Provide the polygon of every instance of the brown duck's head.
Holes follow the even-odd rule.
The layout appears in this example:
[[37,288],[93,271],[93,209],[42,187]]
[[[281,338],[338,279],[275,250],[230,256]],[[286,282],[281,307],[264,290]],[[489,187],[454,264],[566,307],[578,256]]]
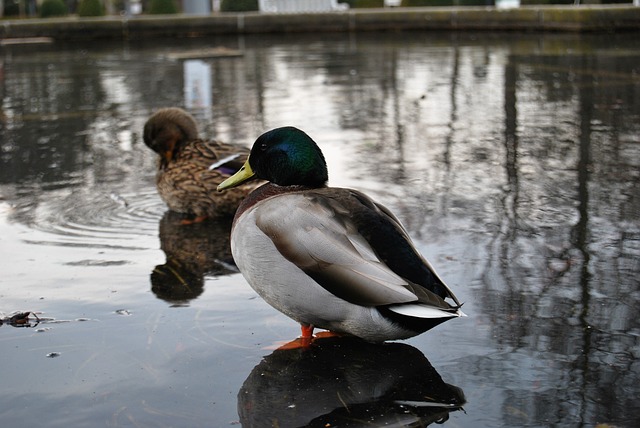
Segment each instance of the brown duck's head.
[[171,161],[177,151],[185,144],[198,138],[197,124],[193,116],[184,110],[179,108],[164,108],[159,110],[148,119],[144,126],[143,139],[146,145],[160,155],[162,159],[162,164],[165,165]]

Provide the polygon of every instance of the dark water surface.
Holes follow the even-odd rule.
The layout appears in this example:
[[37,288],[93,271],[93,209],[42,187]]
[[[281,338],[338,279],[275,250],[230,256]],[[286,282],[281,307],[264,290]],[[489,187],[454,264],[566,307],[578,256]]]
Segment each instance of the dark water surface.
[[[545,426],[640,426],[640,77],[640,49],[636,35],[553,35],[410,33],[153,40],[137,44],[11,46],[0,49],[0,317],[19,311],[35,311],[42,320],[21,328],[5,324],[0,327],[0,425],[32,427],[165,426],[421,426],[438,421],[452,427]],[[141,141],[142,124],[157,107],[187,105],[197,116],[205,135],[248,146],[263,131],[286,124],[301,127],[317,140],[328,159],[331,184],[359,188],[391,208],[406,225],[416,243],[463,302],[468,318],[456,319],[411,340],[385,345],[364,345],[347,340],[330,340],[307,352],[272,350],[300,333],[297,325],[261,301],[232,266],[228,246],[228,222],[182,227],[166,212],[153,187],[154,157]],[[218,46],[239,50],[238,56],[199,60],[176,59],[174,55]]]

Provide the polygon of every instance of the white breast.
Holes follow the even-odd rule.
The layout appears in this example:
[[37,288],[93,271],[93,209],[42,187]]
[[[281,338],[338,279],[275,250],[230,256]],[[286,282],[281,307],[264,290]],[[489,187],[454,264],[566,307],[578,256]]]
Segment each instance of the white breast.
[[[286,199],[289,195],[283,195],[262,201],[243,213],[236,221],[231,236],[231,249],[236,264],[251,287],[270,305],[296,321],[320,326],[342,318],[344,310],[339,307],[340,300],[319,285],[294,264],[285,259],[278,251],[270,238],[256,226],[256,209],[267,210],[282,209],[281,197]],[[333,301],[330,308],[325,305]]]

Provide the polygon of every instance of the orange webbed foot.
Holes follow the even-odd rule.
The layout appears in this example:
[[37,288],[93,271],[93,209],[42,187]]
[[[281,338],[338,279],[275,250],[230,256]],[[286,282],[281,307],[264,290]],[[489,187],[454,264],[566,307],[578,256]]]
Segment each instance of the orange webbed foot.
[[276,350],[287,350],[302,349],[306,349],[310,347],[313,341],[313,338],[305,338],[299,337],[276,348]]
[[314,326],[301,324],[301,336],[294,340],[284,344],[277,348],[279,350],[287,350],[303,348],[308,348],[311,344],[313,340],[313,334]]
[[323,332],[319,332],[314,336],[313,340],[328,338],[342,337],[343,335],[342,334],[330,331],[321,331]]
[[300,337],[293,340],[278,347],[277,350],[284,350],[301,349],[309,348],[316,340],[335,337],[340,337],[341,334],[329,331],[325,331],[319,332],[313,336],[314,326],[310,325],[301,325],[301,329],[302,333]]

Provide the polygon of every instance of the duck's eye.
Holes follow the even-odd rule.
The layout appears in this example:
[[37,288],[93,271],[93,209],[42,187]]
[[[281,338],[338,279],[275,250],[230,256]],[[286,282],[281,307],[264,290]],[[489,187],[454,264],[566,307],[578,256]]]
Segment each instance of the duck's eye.
[[261,143],[260,148],[260,150],[265,151],[267,148],[267,143]]

